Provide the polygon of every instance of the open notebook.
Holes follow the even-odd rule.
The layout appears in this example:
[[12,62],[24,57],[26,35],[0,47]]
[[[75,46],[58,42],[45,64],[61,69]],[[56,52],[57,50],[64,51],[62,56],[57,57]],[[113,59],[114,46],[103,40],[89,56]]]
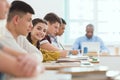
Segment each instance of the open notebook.
[[70,56],[66,58],[61,58],[56,61],[57,63],[66,62],[80,62],[82,60],[88,60],[90,58],[87,56]]
[[61,58],[56,61],[57,63],[66,62],[80,62],[80,60],[76,58]]

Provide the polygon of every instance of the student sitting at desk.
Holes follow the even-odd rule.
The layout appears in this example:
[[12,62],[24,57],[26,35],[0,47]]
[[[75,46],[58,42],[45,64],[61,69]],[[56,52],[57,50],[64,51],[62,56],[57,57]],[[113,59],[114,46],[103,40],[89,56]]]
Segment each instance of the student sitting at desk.
[[61,53],[61,57],[65,57],[70,55],[69,54],[77,55],[76,54],[78,53],[73,53],[74,50],[61,50],[60,48],[56,47],[53,45],[52,45],[51,41],[52,43],[51,38],[54,37],[55,37],[56,33],[57,33],[60,26],[61,22],[60,18],[55,14],[53,13],[50,13],[46,14],[44,18],[47,22],[48,26],[47,34],[46,34],[45,38],[40,41],[40,47],[43,49],[50,51],[57,51]]
[[[38,72],[36,70],[38,64],[33,56],[27,55],[29,54],[24,54],[23,52],[14,50],[6,46],[1,44],[1,41],[0,44],[0,80],[5,79],[3,73],[6,73],[14,76],[21,77],[30,77],[34,75],[34,73]],[[6,27],[4,26],[6,25],[1,22],[6,18],[6,14],[8,10],[9,6],[8,2],[6,1],[8,0],[0,0],[0,20],[1,20],[0,24],[3,24],[1,25],[0,26],[0,36],[1,34],[0,39],[2,36],[3,28]]]
[[65,50],[64,46],[62,45],[59,39],[60,36],[62,36],[65,30],[66,22],[63,18],[59,18],[61,19],[61,24],[58,31],[54,37],[52,37],[51,43],[55,46],[63,50]]
[[[43,58],[42,54],[37,48],[30,44],[28,40],[27,40],[25,36],[26,36],[31,29],[32,25],[32,16],[34,13],[34,11],[32,7],[26,3],[22,1],[16,1],[12,2],[12,3],[8,13],[6,28],[5,26],[4,30],[4,34],[1,35],[4,37],[0,38],[1,43],[5,45],[10,46],[12,49],[26,53],[28,53],[33,56],[37,58],[35,59],[39,61],[37,62],[42,62]],[[8,40],[9,38],[9,42]]]
[[27,37],[28,41],[38,48],[42,53],[43,55],[43,61],[45,62],[46,61],[50,61],[57,60],[60,56],[60,52],[54,51],[48,51],[44,49],[40,49],[40,40],[42,40],[45,36],[47,31],[48,25],[47,27],[47,22],[41,19],[37,18],[33,20],[32,19],[33,27],[31,31],[28,35]]
[[75,43],[74,43],[72,48],[75,49],[80,49],[80,51],[82,47],[81,46],[82,42],[99,42],[100,44],[100,52],[106,53],[107,52],[108,54],[108,50],[105,46],[102,40],[97,36],[95,36],[93,35],[94,31],[94,26],[92,24],[88,24],[86,27],[86,35],[78,38],[76,39]]

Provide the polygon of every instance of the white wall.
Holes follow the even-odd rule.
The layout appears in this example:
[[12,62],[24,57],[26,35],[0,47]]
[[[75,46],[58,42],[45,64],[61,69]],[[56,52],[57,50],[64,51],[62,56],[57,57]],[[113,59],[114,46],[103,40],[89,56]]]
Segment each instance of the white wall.
[[[31,5],[35,11],[35,13],[34,17],[36,17],[43,18],[47,13],[52,12],[56,13],[58,16],[63,17],[64,17],[64,0],[21,0],[24,1]],[[9,0],[7,1],[11,2],[14,0]]]

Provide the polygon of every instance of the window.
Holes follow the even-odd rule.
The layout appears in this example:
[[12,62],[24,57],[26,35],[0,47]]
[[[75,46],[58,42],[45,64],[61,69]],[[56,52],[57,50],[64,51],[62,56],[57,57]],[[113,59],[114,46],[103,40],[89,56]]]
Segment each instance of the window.
[[65,44],[73,45],[72,44],[74,43],[75,39],[79,37],[80,36],[86,35],[85,34],[85,28],[87,24],[91,23],[95,26],[95,30],[94,34],[97,35],[102,38],[102,40],[106,43],[120,42],[120,0],[65,0],[65,12],[66,10],[65,18],[67,22],[67,25],[66,30],[64,36],[64,40]]

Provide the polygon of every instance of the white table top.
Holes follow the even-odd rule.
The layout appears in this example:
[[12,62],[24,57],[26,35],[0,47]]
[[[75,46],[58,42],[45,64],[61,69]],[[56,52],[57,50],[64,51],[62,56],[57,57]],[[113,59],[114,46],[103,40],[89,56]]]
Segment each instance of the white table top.
[[[53,71],[53,70],[46,70],[43,74],[40,74],[39,75],[31,78],[15,78],[15,77],[10,78],[9,80],[72,80],[72,76],[70,74],[58,74],[56,71]],[[7,80],[8,80],[8,79]]]

